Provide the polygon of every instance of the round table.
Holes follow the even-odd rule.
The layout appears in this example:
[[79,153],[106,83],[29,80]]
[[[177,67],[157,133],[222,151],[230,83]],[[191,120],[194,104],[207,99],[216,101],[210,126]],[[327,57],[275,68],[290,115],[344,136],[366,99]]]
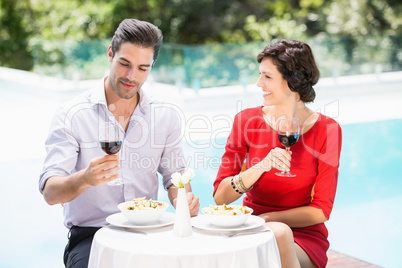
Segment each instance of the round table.
[[[136,267],[145,268],[216,268],[236,268],[253,267],[276,268],[281,266],[278,248],[272,231],[229,237],[224,236],[220,233],[193,228],[193,234],[188,237],[177,237],[173,235],[173,225],[160,228],[142,230],[143,234],[131,229],[108,226],[102,228],[95,234],[91,250],[88,268]],[[268,227],[262,226],[257,229],[262,231]]]

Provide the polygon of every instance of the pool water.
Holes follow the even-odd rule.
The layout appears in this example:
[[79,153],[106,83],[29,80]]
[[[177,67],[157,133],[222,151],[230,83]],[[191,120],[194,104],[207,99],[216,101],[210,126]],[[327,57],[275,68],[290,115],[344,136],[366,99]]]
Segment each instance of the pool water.
[[[364,203],[368,201],[380,200],[401,195],[402,184],[401,175],[397,167],[401,164],[402,154],[402,120],[388,120],[390,121],[372,122],[359,124],[347,125],[343,127],[344,135],[344,142],[342,150],[340,173],[340,177],[343,179],[339,185],[339,191],[349,197],[347,200],[342,198],[342,194],[337,201],[337,205],[341,207],[349,205],[351,200],[354,203]],[[360,189],[356,194],[356,189]]]

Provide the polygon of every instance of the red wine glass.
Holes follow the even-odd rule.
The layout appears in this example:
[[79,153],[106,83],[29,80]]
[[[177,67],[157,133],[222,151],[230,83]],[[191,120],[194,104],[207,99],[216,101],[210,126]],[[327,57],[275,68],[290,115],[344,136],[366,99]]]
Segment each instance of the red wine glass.
[[[100,146],[105,153],[110,155],[117,154],[120,150],[122,146],[123,138],[123,133],[120,133],[119,126],[112,122],[107,122],[105,123],[101,123],[99,127],[99,142]],[[121,175],[120,177],[114,180],[106,183],[111,186],[116,186],[124,184],[126,182],[122,175],[122,169],[120,169]]]
[[[278,137],[281,144],[285,147],[288,152],[290,152],[290,148],[298,141],[300,132],[299,119],[297,118],[289,118],[291,119],[282,118],[279,123],[278,128]],[[286,177],[293,177],[297,175],[292,173],[289,171],[282,170],[284,171],[275,173],[276,175]]]

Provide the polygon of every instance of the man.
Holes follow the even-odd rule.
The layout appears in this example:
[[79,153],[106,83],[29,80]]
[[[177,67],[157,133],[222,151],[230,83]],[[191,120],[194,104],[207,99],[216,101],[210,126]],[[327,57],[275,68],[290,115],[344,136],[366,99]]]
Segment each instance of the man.
[[[172,187],[171,174],[185,170],[182,148],[180,144],[181,134],[180,120],[174,110],[154,100],[141,89],[157,59],[163,37],[161,31],[150,23],[133,19],[126,19],[121,22],[108,49],[108,57],[111,65],[109,75],[103,79],[99,85],[59,109],[52,123],[49,136],[46,142],[47,155],[39,182],[40,190],[48,204],[64,204],[65,226],[70,229],[69,240],[65,250],[64,259],[66,267],[87,267],[92,240],[96,231],[106,224],[106,217],[119,211],[116,204],[140,197],[156,199],[158,188],[157,171],[163,178],[163,187],[167,189],[169,198],[175,208],[177,189]],[[116,122],[125,137],[119,155],[106,155],[99,146],[98,133],[98,125],[108,121]],[[191,187],[188,183],[187,194],[191,216],[198,215],[199,201],[191,191]],[[110,186],[106,183],[113,180],[122,174],[127,181],[123,186]]]

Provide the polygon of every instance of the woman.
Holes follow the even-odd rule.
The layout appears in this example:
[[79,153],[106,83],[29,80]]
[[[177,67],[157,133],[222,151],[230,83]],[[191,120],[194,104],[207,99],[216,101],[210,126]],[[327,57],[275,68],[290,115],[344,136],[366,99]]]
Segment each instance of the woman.
[[[318,82],[319,74],[311,49],[307,44],[297,41],[282,40],[264,48],[257,58],[260,74],[257,84],[263,91],[263,106],[243,110],[236,115],[232,129],[228,139],[222,161],[214,186],[214,198],[217,204],[230,203],[241,197],[246,192],[243,204],[254,209],[254,214],[264,218],[267,224],[274,232],[281,257],[282,267],[325,267],[327,262],[326,253],[329,247],[328,234],[324,222],[328,220],[332,209],[336,191],[341,143],[341,128],[333,119],[311,110],[305,104],[314,100],[315,94],[313,87]],[[287,152],[278,140],[277,128],[280,118],[298,118],[300,126],[300,138],[291,148],[291,152]],[[290,166],[295,177],[282,177],[275,174],[280,170],[290,171]],[[241,172],[245,158],[245,170]]]

